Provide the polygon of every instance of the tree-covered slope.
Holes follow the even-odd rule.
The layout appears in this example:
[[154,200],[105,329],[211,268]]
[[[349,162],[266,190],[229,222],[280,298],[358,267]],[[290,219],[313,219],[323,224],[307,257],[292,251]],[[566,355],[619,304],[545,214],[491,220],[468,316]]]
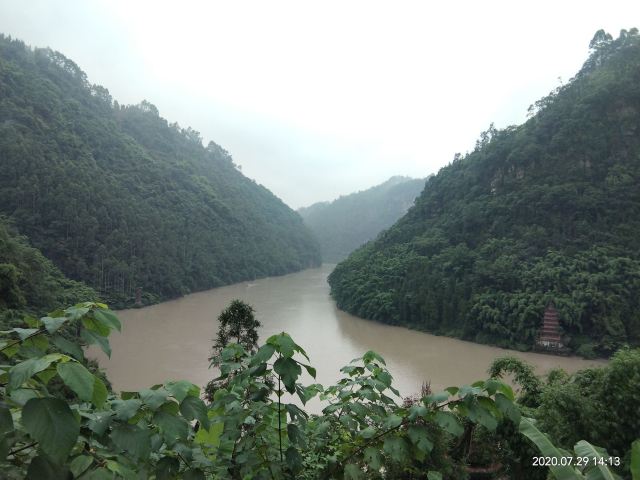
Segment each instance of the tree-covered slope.
[[9,324],[16,322],[21,322],[24,314],[41,315],[56,308],[81,301],[86,301],[97,297],[96,292],[81,283],[68,279],[47,259],[36,249],[30,246],[25,238],[18,235],[14,228],[10,226],[4,218],[0,217],[0,329],[4,329]]
[[139,286],[149,298],[163,298],[251,278],[286,273],[320,263],[318,246],[299,216],[268,190],[240,174],[226,151],[212,142],[205,148],[198,133],[189,128],[184,129],[161,118],[156,108],[146,101],[136,106],[119,106],[102,86],[91,85],[77,65],[59,53],[46,49],[29,49],[21,42],[0,36],[0,211],[12,219],[23,234],[68,276],[85,282],[112,299],[131,299]]
[[335,263],[342,260],[358,247],[374,238],[383,230],[391,226],[407,211],[424,187],[425,180],[396,176],[377,186],[341,197],[331,202],[321,202],[298,210],[305,222],[314,233],[320,244],[323,262]]
[[636,28],[615,39],[601,31],[592,40],[590,57],[574,79],[534,105],[531,118],[521,126],[484,132],[474,151],[457,159],[432,177],[413,208],[397,224],[339,264],[330,277],[331,291],[340,308],[364,317],[469,339],[526,349],[533,345],[546,303],[553,300],[558,308],[562,327],[571,338],[570,346],[582,353],[607,353],[624,343],[640,344],[640,39]]

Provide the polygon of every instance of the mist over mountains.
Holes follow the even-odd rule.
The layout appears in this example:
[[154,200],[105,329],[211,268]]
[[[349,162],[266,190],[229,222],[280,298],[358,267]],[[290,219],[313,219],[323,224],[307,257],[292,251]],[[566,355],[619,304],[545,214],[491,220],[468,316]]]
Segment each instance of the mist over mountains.
[[332,202],[320,202],[298,210],[306,223],[319,241],[323,262],[336,263],[344,259],[354,250],[363,244],[373,239],[383,230],[391,226],[407,211],[424,187],[425,180],[399,176],[394,176],[382,184],[354,193],[342,196]]

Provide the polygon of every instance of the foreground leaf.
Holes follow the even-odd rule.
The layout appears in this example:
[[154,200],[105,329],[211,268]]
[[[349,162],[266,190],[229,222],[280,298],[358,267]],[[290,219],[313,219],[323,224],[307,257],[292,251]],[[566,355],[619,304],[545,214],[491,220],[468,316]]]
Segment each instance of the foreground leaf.
[[549,467],[551,472],[557,480],[574,480],[582,478],[572,467],[560,465],[563,455],[551,442],[544,434],[537,429],[530,419],[526,418],[522,418],[520,422],[520,432],[533,442],[543,456],[556,458],[558,465]]
[[39,442],[40,448],[57,463],[63,463],[75,444],[79,434],[80,426],[66,403],[60,399],[52,398],[34,398],[27,402],[22,413],[22,422],[26,430],[33,439]]
[[68,387],[76,393],[81,400],[88,401],[92,401],[95,380],[93,375],[82,365],[76,362],[66,362],[57,364],[57,371],[61,378]]

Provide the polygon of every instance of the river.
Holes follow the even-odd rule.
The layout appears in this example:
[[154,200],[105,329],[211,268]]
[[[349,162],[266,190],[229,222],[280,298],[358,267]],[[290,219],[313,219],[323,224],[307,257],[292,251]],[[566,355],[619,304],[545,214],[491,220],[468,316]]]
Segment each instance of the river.
[[[330,296],[326,279],[333,266],[325,264],[321,267],[283,276],[241,283],[188,295],[178,299],[139,309],[122,310],[117,313],[123,324],[122,333],[115,332],[110,338],[112,349],[111,360],[92,347],[89,355],[97,358],[117,391],[138,390],[168,380],[184,379],[203,386],[215,375],[208,367],[207,357],[217,330],[217,317],[232,299],[240,299],[252,305],[261,324],[260,337],[263,342],[271,334],[286,331],[309,353],[312,365],[317,368],[317,381],[327,387],[341,377],[338,369],[369,350],[374,350],[383,356],[394,379],[394,384],[404,396],[417,393],[423,382],[430,382],[433,391],[438,391],[452,385],[468,384],[487,377],[486,371],[493,359],[500,356],[513,355],[532,363],[538,373],[543,373],[554,367],[561,367],[570,372],[593,365],[602,365],[604,361],[590,361],[575,357],[561,357],[536,353],[524,353],[438,336],[364,320],[338,310]],[[314,383],[307,376],[304,383]]]

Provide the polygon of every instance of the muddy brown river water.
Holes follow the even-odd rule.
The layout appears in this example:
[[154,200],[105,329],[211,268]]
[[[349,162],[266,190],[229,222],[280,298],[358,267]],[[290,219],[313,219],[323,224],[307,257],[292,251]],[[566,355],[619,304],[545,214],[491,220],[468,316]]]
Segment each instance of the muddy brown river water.
[[[438,336],[364,320],[338,310],[330,296],[326,279],[333,265],[324,266],[292,274],[236,284],[188,295],[182,298],[143,308],[120,311],[118,315],[123,323],[122,332],[111,335],[112,355],[111,360],[93,348],[89,355],[97,358],[117,390],[136,390],[172,379],[185,379],[202,386],[216,374],[209,369],[207,359],[217,328],[217,317],[232,299],[238,298],[252,305],[262,325],[260,335],[262,342],[271,334],[286,331],[306,350],[317,370],[317,381],[326,386],[340,378],[339,369],[370,349],[382,354],[394,379],[394,384],[403,395],[417,393],[423,381],[429,381],[434,392],[452,385],[468,384],[486,377],[487,368],[495,357],[512,354],[533,364],[539,374],[556,366],[571,371],[604,363],[573,357],[560,357],[536,353],[524,353]],[[307,376],[304,383],[314,383]]]

